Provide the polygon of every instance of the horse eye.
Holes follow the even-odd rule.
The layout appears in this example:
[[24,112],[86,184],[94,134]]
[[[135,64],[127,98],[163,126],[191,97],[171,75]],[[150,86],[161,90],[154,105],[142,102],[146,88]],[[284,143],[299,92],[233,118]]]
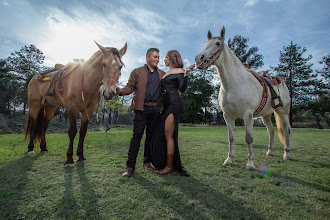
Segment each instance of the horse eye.
[[220,46],[220,42],[216,42],[216,45],[219,46]]
[[103,67],[105,68],[106,67],[106,63],[102,63]]

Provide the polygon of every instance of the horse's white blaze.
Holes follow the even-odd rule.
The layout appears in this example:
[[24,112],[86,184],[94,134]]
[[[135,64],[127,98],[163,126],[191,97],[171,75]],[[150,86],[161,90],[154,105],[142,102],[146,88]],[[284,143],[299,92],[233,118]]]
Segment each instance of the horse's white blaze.
[[[200,53],[196,55],[195,61],[198,68],[204,68],[213,63],[216,67],[221,84],[218,100],[223,112],[224,118],[226,122],[228,130],[229,150],[228,156],[223,165],[228,165],[232,163],[232,159],[234,156],[234,139],[235,121],[238,117],[244,120],[246,131],[245,139],[248,145],[249,152],[248,157],[247,169],[252,170],[256,169],[253,162],[254,158],[252,147],[253,140],[252,136],[253,124],[253,114],[259,106],[262,99],[263,88],[259,82],[244,66],[236,56],[224,42],[224,38],[225,32],[223,27],[221,30],[221,37],[212,38],[212,34],[208,32],[208,41],[204,46]],[[275,114],[280,138],[285,147],[284,159],[290,159],[289,137],[290,129],[288,117],[290,109],[290,99],[289,90],[284,82],[274,87],[275,91],[280,95],[284,106],[280,107],[275,110]],[[255,117],[262,117],[269,134],[269,143],[267,155],[273,155],[272,150],[274,150],[274,127],[271,121],[271,115],[274,111],[271,105],[271,95],[267,87],[269,96],[263,110]],[[219,57],[217,51],[222,51]]]

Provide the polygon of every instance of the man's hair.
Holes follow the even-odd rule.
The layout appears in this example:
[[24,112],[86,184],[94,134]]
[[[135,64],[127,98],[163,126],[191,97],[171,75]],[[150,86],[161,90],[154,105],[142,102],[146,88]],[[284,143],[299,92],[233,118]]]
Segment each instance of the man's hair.
[[156,51],[158,53],[159,53],[159,49],[155,48],[152,48],[148,49],[148,50],[146,54],[146,56],[150,56],[151,54],[152,53]]

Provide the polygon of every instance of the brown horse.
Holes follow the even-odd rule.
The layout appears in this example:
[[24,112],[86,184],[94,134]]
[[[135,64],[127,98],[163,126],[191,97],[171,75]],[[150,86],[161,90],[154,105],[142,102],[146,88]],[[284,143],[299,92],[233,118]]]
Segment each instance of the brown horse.
[[[25,126],[25,137],[30,136],[27,155],[34,155],[34,143],[37,138],[40,142],[41,153],[48,151],[46,145],[45,133],[57,107],[66,107],[68,111],[69,127],[68,133],[70,140],[69,146],[67,152],[67,160],[64,167],[74,167],[73,152],[73,145],[74,139],[77,133],[77,129],[76,120],[78,111],[82,113],[79,141],[77,152],[79,158],[77,162],[86,162],[83,152],[83,145],[89,120],[99,99],[99,89],[103,83],[104,89],[103,95],[107,99],[111,99],[115,93],[116,85],[120,75],[123,64],[121,60],[122,56],[126,53],[127,48],[127,44],[119,51],[115,48],[106,48],[100,45],[95,42],[100,50],[94,53],[90,59],[85,62],[73,63],[69,63],[63,70],[63,75],[55,82],[53,96],[51,97],[45,95],[49,90],[51,84],[51,80],[44,81],[41,74],[36,74],[29,83],[28,88],[28,102],[29,110]],[[59,81],[61,84],[59,88]]]

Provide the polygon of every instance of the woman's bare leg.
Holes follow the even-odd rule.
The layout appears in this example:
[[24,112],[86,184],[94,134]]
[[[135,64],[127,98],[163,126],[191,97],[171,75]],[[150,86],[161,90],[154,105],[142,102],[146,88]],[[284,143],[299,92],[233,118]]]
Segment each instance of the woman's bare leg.
[[172,154],[174,154],[174,140],[173,136],[175,128],[175,122],[173,114],[171,114],[166,118],[165,123],[165,137],[167,144],[167,155]]

